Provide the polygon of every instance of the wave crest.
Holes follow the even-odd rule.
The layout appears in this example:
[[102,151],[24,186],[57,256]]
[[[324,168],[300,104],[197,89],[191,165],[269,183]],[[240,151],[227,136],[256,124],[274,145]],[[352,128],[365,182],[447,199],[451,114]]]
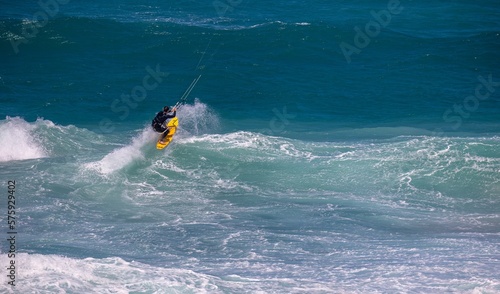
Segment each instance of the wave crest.
[[16,160],[23,160],[47,157],[49,153],[44,148],[40,139],[36,133],[41,125],[51,124],[51,122],[40,119],[33,123],[29,123],[20,117],[6,117],[6,120],[0,122],[0,142],[3,142],[0,146],[0,162],[4,162]]

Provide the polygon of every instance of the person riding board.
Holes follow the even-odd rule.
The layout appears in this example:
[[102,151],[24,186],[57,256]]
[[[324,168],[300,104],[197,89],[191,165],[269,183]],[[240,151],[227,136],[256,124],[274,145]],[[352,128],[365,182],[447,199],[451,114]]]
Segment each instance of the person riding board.
[[173,114],[170,114],[170,108],[169,106],[165,106],[162,111],[158,112],[155,117],[152,121],[152,128],[157,132],[162,134],[159,140],[158,141],[163,144],[165,143],[164,140],[167,135],[168,135],[169,131],[169,129],[167,128],[165,123],[167,119],[174,118],[176,115],[176,110],[175,106],[172,111],[173,111]]

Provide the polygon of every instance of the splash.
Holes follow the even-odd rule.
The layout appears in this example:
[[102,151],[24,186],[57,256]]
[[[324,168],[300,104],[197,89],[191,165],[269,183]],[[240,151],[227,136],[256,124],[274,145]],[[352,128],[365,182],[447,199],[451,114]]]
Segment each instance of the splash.
[[99,161],[87,163],[84,167],[98,171],[102,174],[109,174],[125,167],[134,161],[144,159],[143,153],[141,149],[149,143],[153,143],[153,138],[157,138],[154,133],[149,127],[143,129],[141,133],[132,140],[131,144],[119,148],[114,150]]
[[192,135],[199,135],[209,133],[218,129],[220,124],[218,117],[207,105],[199,101],[199,99],[195,99],[195,103],[191,105],[188,104],[183,106],[177,113],[180,121],[180,127],[181,135],[183,132],[187,132]]
[[37,130],[40,124],[47,122],[39,119],[34,123],[29,123],[19,117],[6,117],[6,119],[0,122],[0,162],[5,162],[15,160],[20,160],[33,159],[47,157],[48,155],[43,146],[43,143],[37,135]]

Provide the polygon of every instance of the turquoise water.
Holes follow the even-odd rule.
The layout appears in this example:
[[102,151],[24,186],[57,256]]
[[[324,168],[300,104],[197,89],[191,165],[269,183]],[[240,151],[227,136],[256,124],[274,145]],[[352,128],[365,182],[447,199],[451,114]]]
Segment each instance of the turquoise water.
[[[58,2],[0,3],[0,163],[1,187],[7,193],[9,180],[16,181],[16,257],[9,257],[8,200],[3,203],[0,288],[2,293],[472,293],[500,292],[499,266],[500,216],[500,67],[500,6],[494,1],[417,2],[409,1],[306,2],[211,1],[88,1],[84,4],[62,0]],[[148,124],[163,105],[174,105],[197,76],[202,76],[178,114],[180,127],[173,143],[162,152],[155,149],[156,136]],[[14,260],[16,265],[16,287],[10,286],[7,267]]]

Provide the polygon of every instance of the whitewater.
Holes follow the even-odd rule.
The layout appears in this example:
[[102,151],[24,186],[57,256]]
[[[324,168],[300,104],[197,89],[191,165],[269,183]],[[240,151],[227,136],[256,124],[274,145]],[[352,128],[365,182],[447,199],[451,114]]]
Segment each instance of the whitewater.
[[[410,136],[360,141],[309,142],[245,131],[224,134],[214,133],[220,120],[200,101],[181,110],[180,121],[186,123],[170,147],[160,152],[153,147],[157,135],[146,126],[125,134],[105,136],[72,126],[61,126],[44,119],[29,123],[20,118],[8,118],[0,124],[1,137],[11,139],[13,128],[31,140],[20,140],[16,148],[3,147],[2,177],[16,180],[19,198],[19,234],[23,250],[16,257],[19,267],[17,292],[26,292],[41,288],[38,293],[108,293],[168,293],[283,292],[297,293],[350,292],[430,292],[439,291],[466,292],[472,289],[494,293],[499,285],[496,277],[499,215],[498,206],[500,160],[498,152],[499,138],[477,138]],[[0,279],[4,291],[11,291],[4,274]],[[8,264],[7,255],[1,254],[0,263]]]

